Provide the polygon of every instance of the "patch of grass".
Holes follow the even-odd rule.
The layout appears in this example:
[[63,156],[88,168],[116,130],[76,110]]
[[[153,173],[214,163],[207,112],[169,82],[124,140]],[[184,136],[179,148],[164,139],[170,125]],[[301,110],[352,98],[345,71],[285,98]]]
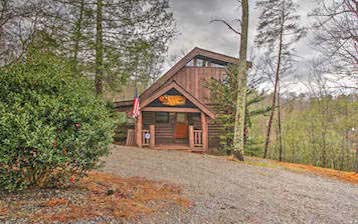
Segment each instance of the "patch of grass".
[[268,160],[266,160],[254,157],[250,157],[246,156],[245,159],[245,161],[241,161],[237,159],[232,156],[228,156],[226,160],[233,161],[245,164],[254,166],[258,166],[268,168],[276,168],[281,167],[277,164],[273,163]]
[[280,166],[278,165],[273,163],[260,161],[246,161],[245,163],[250,165],[263,167],[268,168],[277,168]]
[[16,194],[5,194],[1,195],[0,204],[0,221],[23,219],[30,223],[36,223],[41,221],[52,222],[65,222],[77,220],[88,220],[97,217],[104,217],[117,219],[121,219],[135,218],[144,215],[149,215],[156,211],[171,205],[179,206],[184,209],[190,207],[190,202],[181,196],[181,189],[177,186],[162,182],[150,181],[140,177],[130,178],[124,178],[100,172],[90,172],[87,177],[83,178],[80,182],[71,188],[62,190],[48,189],[35,189]]

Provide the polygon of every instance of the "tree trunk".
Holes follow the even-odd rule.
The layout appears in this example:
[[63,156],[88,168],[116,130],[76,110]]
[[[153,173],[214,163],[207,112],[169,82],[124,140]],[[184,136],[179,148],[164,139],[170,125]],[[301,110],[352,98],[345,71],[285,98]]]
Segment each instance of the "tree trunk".
[[275,75],[274,88],[273,97],[271,107],[271,111],[269,119],[268,124],[266,135],[265,145],[264,150],[264,158],[267,158],[268,148],[270,140],[270,137],[273,119],[276,107],[276,100],[278,89],[279,82],[280,78],[279,77],[281,64],[281,60],[283,44],[283,19],[282,17],[281,26],[279,39],[279,43],[278,60]]
[[78,75],[78,58],[79,46],[81,39],[82,35],[81,30],[82,32],[82,26],[84,10],[84,0],[81,0],[80,3],[79,13],[79,17],[77,21],[76,20],[74,35],[74,39],[75,43],[74,46],[72,67],[73,75],[76,76]]
[[97,8],[96,29],[96,62],[95,66],[96,68],[95,81],[96,93],[98,94],[102,94],[103,90],[103,26],[102,28],[103,18],[102,12],[103,4],[103,0],[97,0]]
[[278,85],[277,98],[277,114],[278,130],[277,137],[279,145],[279,161],[282,161],[283,150],[282,137],[281,119],[281,113],[280,96],[280,85]]
[[356,175],[358,172],[358,146],[356,146],[355,155],[355,157],[354,162],[355,160],[354,164],[354,168]]
[[249,117],[249,113],[247,109],[246,110],[245,124],[244,135],[244,145],[246,146],[248,142],[249,132],[249,119],[248,121]]
[[239,90],[237,96],[236,102],[235,125],[234,131],[233,150],[233,155],[238,159],[242,161],[244,160],[245,138],[246,100],[247,94],[247,48],[248,36],[249,14],[249,7],[248,0],[241,0],[242,12],[241,27],[240,50],[240,58],[238,75],[237,80],[238,78],[238,86]]

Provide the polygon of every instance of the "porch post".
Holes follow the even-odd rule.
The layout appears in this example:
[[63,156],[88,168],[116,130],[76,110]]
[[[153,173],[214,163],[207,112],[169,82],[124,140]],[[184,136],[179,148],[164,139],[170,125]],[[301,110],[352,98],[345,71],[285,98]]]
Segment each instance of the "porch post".
[[203,149],[206,150],[208,149],[208,130],[207,117],[202,111],[201,113],[201,119],[202,131],[202,135]]
[[154,148],[155,146],[155,125],[151,125],[149,126],[150,136],[150,148]]
[[142,140],[143,136],[142,135],[142,113],[143,112],[139,111],[139,114],[136,120],[136,143],[138,147],[142,147]]
[[191,124],[189,127],[189,147],[192,149],[194,149],[194,128]]

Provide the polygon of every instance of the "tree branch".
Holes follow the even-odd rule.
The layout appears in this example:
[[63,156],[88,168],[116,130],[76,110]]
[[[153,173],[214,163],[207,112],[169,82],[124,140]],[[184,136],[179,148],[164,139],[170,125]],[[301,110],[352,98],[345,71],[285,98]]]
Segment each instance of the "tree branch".
[[219,22],[223,23],[224,24],[232,31],[239,35],[241,35],[241,32],[240,32],[227,22],[225,20],[221,19],[213,19],[215,20],[211,20],[210,23]]

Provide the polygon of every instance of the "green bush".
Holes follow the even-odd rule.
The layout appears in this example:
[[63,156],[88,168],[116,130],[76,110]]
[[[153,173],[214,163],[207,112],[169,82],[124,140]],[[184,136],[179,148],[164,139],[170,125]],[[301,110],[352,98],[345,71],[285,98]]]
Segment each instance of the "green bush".
[[57,59],[40,56],[29,56],[25,61],[0,69],[0,189],[10,191],[19,190],[34,186],[39,187],[58,187],[65,186],[79,177],[86,171],[97,167],[99,157],[108,154],[108,147],[111,142],[114,128],[114,122],[109,109],[104,101],[95,95],[93,88],[93,82],[83,78],[74,78],[71,74],[69,67],[64,62]]

